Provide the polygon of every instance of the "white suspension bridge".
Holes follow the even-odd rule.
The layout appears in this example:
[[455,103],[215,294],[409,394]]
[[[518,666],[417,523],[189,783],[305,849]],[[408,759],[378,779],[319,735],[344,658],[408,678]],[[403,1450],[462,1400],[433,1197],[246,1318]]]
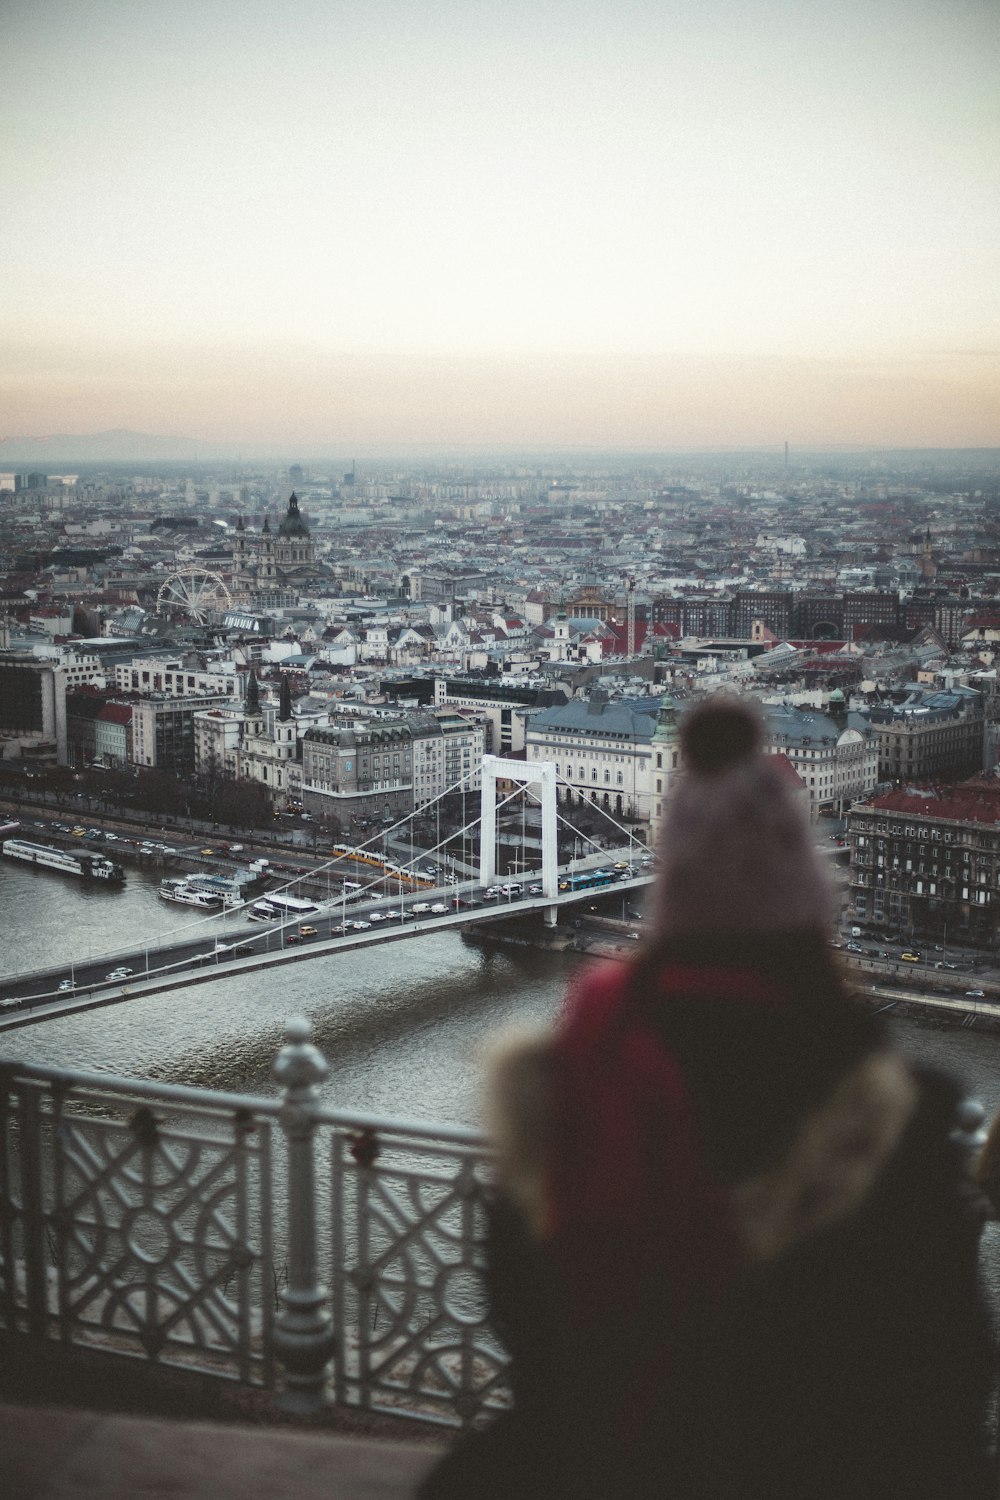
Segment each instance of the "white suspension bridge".
[[[427,818],[449,795],[466,790],[475,773],[469,771],[429,803],[355,846],[338,845],[330,856],[238,909],[236,915],[272,914],[234,938],[231,909],[214,912],[156,940],[90,957],[85,965],[68,958],[64,964],[8,977],[0,1005],[0,1030],[157,991],[228,977],[239,971],[315,958],[441,929],[540,913],[544,924],[555,926],[561,909],[613,887],[623,892],[642,887],[652,878],[652,854],[645,843],[596,802],[586,804],[608,830],[600,841],[582,832],[559,808],[559,787],[574,791],[550,762],[527,763],[489,755],[481,763],[480,816],[417,851],[413,836],[413,820]],[[520,807],[521,827],[514,860],[504,859],[499,841],[505,817]],[[571,838],[574,855],[559,862],[560,828]],[[404,848],[409,834],[410,855],[394,862],[388,850]],[[328,897],[304,897],[326,879]],[[478,862],[466,852],[478,834]],[[430,874],[441,862],[446,874]]]

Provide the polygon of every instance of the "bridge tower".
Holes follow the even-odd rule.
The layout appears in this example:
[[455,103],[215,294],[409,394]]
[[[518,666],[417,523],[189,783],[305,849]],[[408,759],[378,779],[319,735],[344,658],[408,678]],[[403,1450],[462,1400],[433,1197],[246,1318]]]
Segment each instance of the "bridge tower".
[[[481,816],[480,835],[480,882],[483,887],[493,884],[496,877],[496,786],[498,778],[515,782],[525,788],[536,785],[539,789],[542,818],[542,886],[544,895],[555,900],[558,895],[558,867],[556,789],[556,770],[554,762],[542,761],[529,766],[524,762],[485,754],[482,764]],[[546,910],[545,921],[555,926],[557,909],[553,906]]]

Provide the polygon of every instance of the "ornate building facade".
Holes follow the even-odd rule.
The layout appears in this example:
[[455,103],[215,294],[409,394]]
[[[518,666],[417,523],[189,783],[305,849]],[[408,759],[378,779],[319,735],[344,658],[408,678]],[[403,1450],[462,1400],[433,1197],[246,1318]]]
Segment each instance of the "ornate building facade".
[[233,572],[233,592],[236,599],[259,611],[294,605],[302,589],[316,576],[315,545],[300,512],[297,496],[293,493],[289,500],[286,514],[276,531],[272,531],[267,516],[259,533],[247,532],[240,517],[234,537]]

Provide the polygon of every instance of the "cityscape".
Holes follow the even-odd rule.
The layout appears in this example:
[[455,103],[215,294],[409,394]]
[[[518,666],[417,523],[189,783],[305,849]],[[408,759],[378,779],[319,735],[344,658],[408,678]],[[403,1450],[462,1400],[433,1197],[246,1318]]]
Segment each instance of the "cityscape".
[[[954,1414],[955,1465],[995,1491],[998,1418],[975,1340],[995,1367],[998,1186],[972,1180],[1000,1096],[1000,32],[986,0],[800,7],[783,0],[559,0],[552,6],[164,0],[157,7],[41,0],[5,9],[0,308],[0,1490],[17,1500],[169,1493],[187,1500],[413,1494],[432,1467],[460,1500],[467,1452],[488,1488],[532,1398],[542,1439],[506,1498],[606,1492],[587,1447],[638,1479],[647,1446],[667,1475],[704,1439],[697,1493],[756,1489],[736,1474],[830,1470],[824,1494],[891,1492],[831,1478],[876,1433],[861,1475],[907,1467],[932,1500],[938,1433]],[[716,790],[742,754],[762,811],[754,839]],[[711,856],[675,862],[678,808],[711,809]],[[685,1416],[672,1439],[653,1431],[677,1375]],[[553,1424],[568,1459],[546,1490]],[[496,1299],[510,1268],[519,1326]],[[520,1333],[543,1362],[519,1379]]]
[[[483,754],[555,763],[560,807],[582,836],[624,827],[652,848],[672,776],[678,775],[677,718],[689,702],[718,691],[750,694],[765,707],[769,752],[784,757],[817,826],[827,825],[851,852],[848,917],[880,927],[996,942],[1000,852],[991,834],[997,795],[1000,611],[1000,465],[995,454],[795,455],[695,455],[654,466],[520,465],[255,469],[31,471],[0,473],[1,774],[9,797],[32,785],[235,827],[270,828],[275,819],[306,819],[316,839],[340,839],[438,809],[464,827],[480,790]],[[903,843],[872,839],[872,817],[904,833]],[[946,838],[955,848],[939,861],[927,842]]]

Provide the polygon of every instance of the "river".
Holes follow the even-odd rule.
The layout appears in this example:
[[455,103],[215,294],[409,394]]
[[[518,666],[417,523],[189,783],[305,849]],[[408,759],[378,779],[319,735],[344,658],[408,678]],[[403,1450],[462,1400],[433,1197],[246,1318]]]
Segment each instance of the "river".
[[[506,1026],[544,1021],[556,1012],[573,960],[530,950],[488,952],[466,945],[456,932],[441,932],[192,986],[0,1034],[0,1056],[242,1091],[271,1093],[270,1065],[289,1015],[305,1014],[332,1068],[322,1094],[328,1106],[453,1123],[478,1124],[480,1063],[491,1037]],[[158,899],[158,874],[130,871],[125,890],[99,889],[0,859],[0,908],[5,942],[0,958],[0,980],[19,970],[102,954],[177,930],[179,909]],[[1000,1105],[1000,1036],[901,1020],[893,1024],[901,1044],[913,1057],[955,1072],[991,1115]],[[224,918],[229,934],[246,929],[244,917]]]

